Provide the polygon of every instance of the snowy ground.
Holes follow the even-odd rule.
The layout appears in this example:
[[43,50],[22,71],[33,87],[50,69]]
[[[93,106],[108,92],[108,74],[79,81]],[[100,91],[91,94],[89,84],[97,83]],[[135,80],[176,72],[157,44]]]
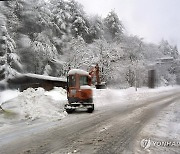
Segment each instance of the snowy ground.
[[[180,102],[176,101],[163,110],[158,115],[156,119],[152,119],[151,122],[146,125],[140,133],[138,138],[136,142],[136,153],[142,153],[157,154],[162,153],[166,154],[173,153],[179,153],[180,147]],[[144,144],[144,139],[146,143],[145,146]],[[143,145],[139,146],[141,144],[143,144]]]
[[[100,89],[94,89],[94,98],[95,106],[99,108],[103,106],[113,105],[112,104],[112,103],[115,104],[117,103],[123,105],[121,106],[132,105],[133,101],[130,100],[133,100],[137,102],[135,103],[142,103],[142,101],[140,102],[137,101],[148,97],[152,97],[157,96],[157,94],[163,93],[167,91],[167,92],[174,89],[179,88],[179,86],[170,86],[168,87],[159,87],[154,89],[150,89],[146,87],[140,88],[136,91],[135,92],[135,88],[121,89],[122,90],[114,89],[104,89],[98,90]],[[117,95],[119,99],[117,101]]]
[[[56,88],[48,92],[41,88],[35,89],[30,88],[22,92],[11,90],[7,90],[0,93],[0,103],[3,108],[6,112],[0,111],[0,120],[1,118],[0,126],[0,130],[10,129],[14,127],[19,124],[25,123],[29,125],[39,122],[48,122],[57,121],[67,116],[67,114],[64,110],[64,105],[67,101],[66,95],[66,91],[61,88]],[[95,110],[100,110],[104,107],[117,104],[115,103],[119,103],[122,107],[126,107],[133,104],[131,103],[143,103],[143,101],[137,101],[149,97],[154,97],[158,94],[175,89],[180,87],[173,86],[175,87],[163,87],[154,89],[142,88],[136,92],[134,88],[119,90],[105,89],[101,90],[93,89],[94,96]],[[180,105],[176,102],[164,110],[159,115],[157,119],[151,121],[142,131],[137,144],[144,138],[150,138],[155,139],[162,138],[176,140],[180,138],[180,126],[179,122],[180,116]],[[136,149],[137,153],[141,153],[143,149]],[[147,150],[142,152],[147,152],[152,153]],[[140,147],[139,144],[135,147]]]
[[65,90],[61,88],[55,88],[49,92],[44,90],[43,88],[39,88],[35,89],[30,88],[22,92],[20,92],[16,90],[7,90],[0,93],[0,101],[1,107],[6,111],[0,111],[0,116],[1,120],[0,125],[0,130],[4,129],[5,128],[9,128],[14,126],[14,124],[25,122],[30,125],[33,121],[54,121],[59,120],[65,117],[67,114],[64,110],[64,105],[67,101],[66,96],[66,90]]

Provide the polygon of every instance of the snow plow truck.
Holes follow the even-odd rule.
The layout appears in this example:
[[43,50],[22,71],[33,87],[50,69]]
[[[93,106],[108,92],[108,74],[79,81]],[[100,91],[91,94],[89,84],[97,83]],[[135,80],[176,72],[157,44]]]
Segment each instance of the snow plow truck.
[[97,84],[95,85],[96,87],[96,89],[103,89],[105,88],[105,84],[102,84],[100,80],[99,71],[99,67],[97,63],[96,66],[92,68],[89,72],[83,70],[77,69],[73,69],[68,72],[67,81],[67,94],[68,102],[69,103],[65,104],[65,109],[67,113],[71,113],[77,109],[78,108],[83,108],[87,109],[87,112],[92,113],[94,110],[93,96],[93,92],[91,86],[93,77],[96,76],[96,80]]

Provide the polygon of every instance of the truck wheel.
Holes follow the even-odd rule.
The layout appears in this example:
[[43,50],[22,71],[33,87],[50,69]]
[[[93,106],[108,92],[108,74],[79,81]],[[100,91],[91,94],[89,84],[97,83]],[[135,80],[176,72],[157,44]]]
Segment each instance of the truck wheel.
[[92,107],[87,109],[88,114],[89,113],[92,113],[94,110],[94,105],[92,105]]

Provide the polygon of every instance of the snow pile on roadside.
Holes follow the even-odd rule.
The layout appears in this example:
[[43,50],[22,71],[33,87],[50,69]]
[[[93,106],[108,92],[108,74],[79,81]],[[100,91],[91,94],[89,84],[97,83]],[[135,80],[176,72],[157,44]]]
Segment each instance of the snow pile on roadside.
[[56,88],[51,91],[48,92],[46,91],[42,88],[32,89],[34,88],[28,88],[28,89],[22,92],[17,98],[13,99],[13,101],[7,101],[9,102],[3,104],[3,108],[6,109],[8,109],[15,112],[19,114],[21,119],[25,119],[34,120],[38,119],[49,120],[57,120],[61,119],[67,115],[67,114],[64,110],[64,105],[66,102],[66,92],[64,89],[60,88]]
[[6,90],[1,92],[0,93],[0,105],[4,102],[5,102],[12,99],[17,97],[20,93],[18,90]]
[[[20,119],[27,119],[31,120],[42,119],[51,121],[60,119],[66,116],[67,114],[64,110],[64,105],[67,101],[67,97],[66,90],[57,87],[50,91],[46,91],[42,88],[40,88],[34,89],[30,88],[26,90],[21,93],[17,91],[9,90],[0,93],[1,97],[1,103],[4,102],[2,105],[3,109],[11,111],[16,113],[19,115]],[[131,100],[137,100],[142,99],[146,97],[154,96],[154,93],[159,92],[161,92],[172,89],[175,89],[175,87],[166,87],[162,88],[152,89],[144,88],[138,89],[137,93],[134,88],[130,88],[121,90],[105,89],[93,89],[93,96],[95,107],[95,109],[98,108],[105,106],[111,106],[113,102],[114,103],[117,103],[123,105],[121,106],[132,105],[129,103],[133,103],[133,101],[128,101]]]
[[51,96],[51,98],[57,101],[66,101],[67,99],[67,93],[65,89],[57,87],[54,87],[54,89],[50,91],[47,91],[46,90],[45,95],[50,96]]
[[[95,107],[108,106],[109,104],[109,106],[113,104],[130,105],[130,103],[134,103],[135,102],[129,100],[133,100],[136,101],[141,100],[148,97],[154,97],[158,96],[153,94],[157,93],[159,94],[162,93],[163,93],[167,91],[174,90],[180,87],[178,86],[169,86],[165,87],[159,87],[154,89],[146,88],[148,87],[138,88],[138,89],[136,92],[134,87],[133,87],[126,89],[93,89],[93,98],[95,105]],[[139,103],[143,102],[141,101],[142,102],[137,102]]]

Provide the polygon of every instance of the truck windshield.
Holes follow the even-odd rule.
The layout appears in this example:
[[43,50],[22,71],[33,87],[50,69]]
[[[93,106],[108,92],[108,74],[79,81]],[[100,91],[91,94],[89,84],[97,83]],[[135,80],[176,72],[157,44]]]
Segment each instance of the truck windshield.
[[70,75],[68,78],[68,86],[71,87],[75,87],[76,85],[76,80],[74,75]]
[[88,85],[88,76],[80,76],[80,86],[84,85]]

